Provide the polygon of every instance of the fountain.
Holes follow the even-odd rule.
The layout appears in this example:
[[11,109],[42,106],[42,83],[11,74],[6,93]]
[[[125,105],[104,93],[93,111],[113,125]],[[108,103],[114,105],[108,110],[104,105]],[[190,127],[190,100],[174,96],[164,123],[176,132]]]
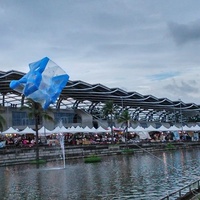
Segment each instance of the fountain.
[[65,161],[65,147],[64,143],[65,141],[65,137],[63,133],[62,126],[63,128],[62,122],[61,120],[58,124],[58,125],[55,131],[53,132],[56,133],[56,138],[59,143],[59,144],[61,148],[61,159],[63,159],[63,167],[56,167],[45,169],[46,170],[50,170],[61,169],[65,169],[66,166]]
[[63,168],[65,168],[65,151],[64,140],[64,136],[61,132],[59,135],[59,140],[62,151],[63,164]]
[[61,130],[61,129],[63,126],[62,120],[60,120],[58,126],[60,129],[60,133],[58,134],[58,138],[60,145],[60,146],[62,150],[62,154],[63,164],[63,168],[65,168],[65,151],[64,140],[64,136]]

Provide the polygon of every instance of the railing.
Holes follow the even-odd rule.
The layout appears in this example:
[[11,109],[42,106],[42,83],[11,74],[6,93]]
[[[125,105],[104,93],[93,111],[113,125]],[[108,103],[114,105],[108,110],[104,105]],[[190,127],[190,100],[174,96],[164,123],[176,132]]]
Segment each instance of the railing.
[[161,200],[173,200],[171,199],[175,200],[178,199],[180,200],[189,199],[185,197],[190,195],[193,196],[197,195],[200,188],[200,180],[198,180],[178,190],[171,193],[160,199]]

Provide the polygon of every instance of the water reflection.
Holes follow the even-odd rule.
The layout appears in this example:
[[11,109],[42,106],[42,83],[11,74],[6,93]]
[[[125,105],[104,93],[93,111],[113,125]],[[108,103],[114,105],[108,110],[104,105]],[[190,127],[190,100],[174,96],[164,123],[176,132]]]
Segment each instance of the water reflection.
[[200,174],[199,166],[200,158],[200,150],[194,149],[196,150],[181,150],[162,152],[155,152],[153,156],[147,153],[142,154],[114,156],[104,157],[101,163],[86,164],[81,160],[66,161],[66,169],[61,169],[63,164],[62,162],[52,162],[41,165],[39,169],[34,165],[21,165],[5,167],[2,167],[0,171],[0,189],[1,199],[12,200],[33,200],[57,200],[74,199],[91,200],[130,199],[143,200],[159,199],[166,194],[182,187],[198,179]]

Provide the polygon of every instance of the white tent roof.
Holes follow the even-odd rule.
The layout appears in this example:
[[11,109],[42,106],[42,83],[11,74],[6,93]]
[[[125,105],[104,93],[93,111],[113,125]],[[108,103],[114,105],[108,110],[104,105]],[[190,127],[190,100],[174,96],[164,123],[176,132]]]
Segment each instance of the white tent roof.
[[162,126],[157,129],[159,131],[169,131],[169,128],[166,128],[166,127],[162,125]]
[[91,129],[92,134],[93,133],[95,133],[97,129],[93,127]]
[[128,132],[134,132],[136,130],[132,127],[129,127],[128,130]]
[[[123,129],[121,128],[117,128],[113,126],[112,129],[113,127],[113,131],[123,131]],[[108,127],[107,132],[111,132],[111,127]]]
[[41,127],[38,131],[38,135],[41,136],[47,136],[52,134],[52,132],[43,126],[44,127]]
[[145,128],[145,131],[149,131],[149,132],[153,131],[157,131],[157,129],[151,125],[149,127]]
[[68,132],[70,133],[74,133],[83,132],[83,128],[79,126],[76,127],[72,126],[73,127],[69,128]]
[[178,131],[182,129],[177,127],[174,125],[172,126],[167,130],[172,131]]
[[20,134],[18,133],[20,132],[12,127],[11,127],[6,130],[2,132],[0,133],[4,135],[7,134]]
[[81,132],[88,133],[94,132],[94,130],[93,130],[87,126],[81,130],[83,131]]
[[135,132],[142,131],[146,130],[146,129],[140,126],[138,126],[134,128],[133,127],[129,127],[128,130],[128,132]]
[[108,132],[110,131],[103,128],[100,126],[95,130],[95,133],[103,133]]
[[143,131],[140,131],[136,133],[138,134],[140,139],[151,139],[151,138],[148,132]]
[[181,130],[188,131],[193,130],[191,128],[185,125],[181,128],[180,127]]
[[65,133],[69,132],[69,129],[68,129],[63,126],[62,127],[58,126],[56,128],[51,131],[51,133]]
[[200,125],[199,127],[196,123],[196,125],[189,128],[193,131],[200,131]]
[[29,134],[27,133],[31,134],[35,134],[35,131],[31,128],[27,126],[24,130],[20,131],[19,134]]
[[84,128],[83,128],[79,126],[76,127],[72,126],[71,128],[67,129],[67,132],[70,133],[79,133],[77,132],[84,133],[97,133],[110,132],[110,130],[107,130],[103,128],[100,126],[100,127],[96,129],[93,127],[94,128],[90,128],[87,126]]
[[68,132],[71,133],[76,133],[76,128],[73,126],[69,128]]
[[60,129],[60,132],[65,133],[69,131],[70,130],[65,127],[63,125]]
[[141,126],[137,126],[134,130],[136,132],[141,131],[145,131],[146,129]]

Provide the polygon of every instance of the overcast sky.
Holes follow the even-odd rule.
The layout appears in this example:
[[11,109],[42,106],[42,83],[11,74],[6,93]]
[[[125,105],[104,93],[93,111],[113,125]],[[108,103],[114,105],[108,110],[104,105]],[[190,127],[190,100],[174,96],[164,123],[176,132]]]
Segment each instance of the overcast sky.
[[187,103],[195,103],[200,104],[200,1],[196,0],[78,0],[0,0],[0,70],[6,71],[15,70],[21,71],[25,73],[29,71],[29,63],[37,61],[47,56],[56,63],[68,73],[71,80],[80,80],[92,84],[100,83],[108,87],[113,88],[117,87],[130,92],[135,91],[144,95],[151,95],[161,98],[165,97],[171,100],[176,100],[180,99]]

